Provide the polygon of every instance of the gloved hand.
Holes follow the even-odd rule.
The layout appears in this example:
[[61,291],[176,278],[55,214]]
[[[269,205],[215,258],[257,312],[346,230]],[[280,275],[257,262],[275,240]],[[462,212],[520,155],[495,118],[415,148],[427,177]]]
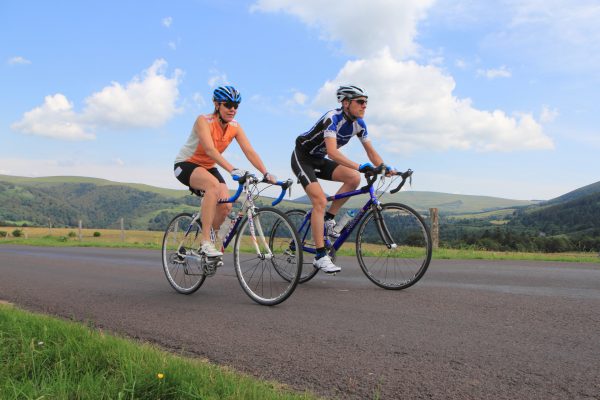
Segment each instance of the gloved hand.
[[390,166],[386,164],[385,167],[385,175],[389,177],[397,174],[397,170],[395,167],[391,166]]
[[277,177],[274,175],[268,172],[266,172],[263,177],[263,181],[273,184],[277,183]]
[[367,162],[362,164],[361,164],[358,169],[358,171],[362,173],[370,171],[374,169],[374,167],[371,162]]
[[236,168],[234,168],[230,173],[232,177],[235,181],[237,181],[244,176],[247,172],[247,171]]

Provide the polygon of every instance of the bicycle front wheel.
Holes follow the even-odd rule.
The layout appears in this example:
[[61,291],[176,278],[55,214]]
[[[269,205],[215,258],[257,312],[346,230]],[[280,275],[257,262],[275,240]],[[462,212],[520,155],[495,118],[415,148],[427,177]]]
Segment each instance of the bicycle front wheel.
[[367,212],[359,227],[356,242],[356,252],[360,267],[368,278],[374,283],[382,288],[396,290],[408,288],[420,280],[428,268],[432,254],[432,248],[430,231],[423,218],[413,209],[405,205],[397,203],[381,204],[381,210],[374,208]]
[[239,282],[246,294],[256,302],[263,305],[276,305],[287,299],[295,290],[302,272],[302,252],[291,252],[290,248],[299,249],[300,242],[296,231],[289,219],[279,210],[272,208],[256,209],[251,218],[246,217],[242,222],[236,236],[234,246],[234,265]]
[[162,259],[164,272],[170,284],[177,292],[185,294],[190,294],[198,290],[206,278],[197,252],[201,244],[201,227],[198,221],[192,223],[193,218],[191,214],[183,213],[173,218],[166,230],[163,238],[162,249]]

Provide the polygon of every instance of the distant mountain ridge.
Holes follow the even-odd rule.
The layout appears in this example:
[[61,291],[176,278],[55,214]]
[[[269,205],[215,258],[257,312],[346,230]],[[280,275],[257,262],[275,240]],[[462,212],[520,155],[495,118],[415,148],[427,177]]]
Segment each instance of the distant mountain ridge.
[[[515,200],[486,196],[464,195],[425,191],[403,191],[394,194],[386,193],[381,200],[385,202],[399,202],[407,205],[419,211],[427,211],[431,208],[437,208],[441,214],[455,214],[478,213],[508,208],[516,208],[538,204],[540,201],[530,200]],[[362,206],[366,203],[367,199],[366,195],[351,197],[344,207],[353,208],[357,208]],[[293,201],[304,204],[310,204],[309,198],[305,195]]]
[[[126,217],[126,227],[132,229],[162,229],[173,215],[179,212],[197,210],[198,198],[190,195],[188,190],[165,189],[142,184],[113,182],[104,179],[64,176],[34,178],[0,175],[0,223],[39,225],[47,225],[50,219],[54,225],[76,226],[78,220],[82,219],[85,225],[99,228],[115,226],[119,218]],[[462,195],[420,191],[403,191],[393,195],[388,193],[383,196],[383,202],[401,202],[426,213],[430,208],[438,208],[441,214],[454,215],[477,213],[502,209],[518,209],[520,217],[553,206],[583,207],[591,213],[595,209],[594,196],[580,204],[574,201],[600,193],[600,181],[545,202],[535,201],[514,200],[484,196]],[[309,208],[304,196],[294,201],[285,201],[280,205],[283,209],[298,208]],[[361,207],[366,201],[366,195],[351,198],[345,206],[351,208]],[[259,204],[270,204],[270,198],[260,198]],[[553,217],[549,212],[544,218]]]

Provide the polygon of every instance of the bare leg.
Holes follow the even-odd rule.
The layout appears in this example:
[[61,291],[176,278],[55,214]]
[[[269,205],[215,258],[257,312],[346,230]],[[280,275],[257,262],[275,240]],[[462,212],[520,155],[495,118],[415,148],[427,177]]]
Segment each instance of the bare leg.
[[204,168],[200,167],[195,168],[190,177],[190,186],[195,189],[205,190],[205,193],[202,202],[201,212],[202,232],[202,242],[208,242],[211,240],[210,235],[210,229],[206,228],[213,226],[214,221],[217,209],[217,202],[221,193],[221,184],[217,179]]
[[318,182],[313,182],[306,186],[305,190],[312,203],[313,208],[311,218],[311,228],[316,248],[324,247],[324,216],[327,203],[326,196]]
[[[336,194],[347,192],[351,191],[356,189],[360,183],[360,175],[357,171],[347,167],[339,165],[333,172],[332,177],[333,181],[343,182],[343,184],[340,188]],[[349,198],[342,198],[344,199],[334,200],[328,210],[331,214],[336,215],[340,209],[346,202]],[[312,220],[310,222],[314,224]],[[313,238],[314,236],[314,230],[313,232]]]
[[[232,203],[225,203],[223,204],[217,204],[216,214],[215,214],[212,227],[213,226],[214,231],[218,230],[221,225],[224,221],[226,217],[231,211],[232,207]],[[229,191],[226,184],[220,183],[220,190],[219,199],[225,199],[229,198]]]

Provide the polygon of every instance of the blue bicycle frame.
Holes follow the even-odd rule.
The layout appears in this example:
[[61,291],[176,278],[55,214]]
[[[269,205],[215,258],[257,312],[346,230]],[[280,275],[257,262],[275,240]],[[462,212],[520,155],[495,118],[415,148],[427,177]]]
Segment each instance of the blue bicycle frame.
[[[343,245],[346,240],[352,233],[354,229],[369,209],[374,205],[378,206],[380,203],[375,193],[375,190],[372,185],[369,185],[360,189],[348,192],[342,193],[327,197],[327,201],[331,201],[359,195],[369,193],[370,198],[354,218],[345,225],[340,233],[340,236],[336,239],[334,243],[331,243],[328,238],[325,238],[325,244],[327,248],[332,248],[336,251]],[[306,215],[298,231],[304,234],[300,241],[304,243],[308,234],[310,233],[310,229],[306,229],[311,220],[312,210],[306,214]],[[303,247],[303,250],[309,253],[316,254],[316,249],[312,247]]]

